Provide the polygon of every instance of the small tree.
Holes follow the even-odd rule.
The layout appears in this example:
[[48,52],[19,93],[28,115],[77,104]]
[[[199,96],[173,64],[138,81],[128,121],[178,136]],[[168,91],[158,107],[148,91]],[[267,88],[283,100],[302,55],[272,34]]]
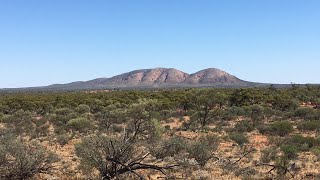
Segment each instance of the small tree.
[[[165,170],[175,167],[175,165],[157,165],[155,162],[151,163],[146,162],[146,160],[151,154],[151,153],[148,147],[148,142],[156,143],[159,138],[152,138],[150,130],[151,131],[157,130],[157,122],[153,118],[153,114],[152,101],[142,100],[135,104],[131,105],[126,113],[128,120],[127,126],[125,128],[123,133],[110,133],[107,135],[94,135],[83,138],[81,143],[76,146],[76,154],[80,159],[82,167],[86,169],[93,169],[98,170],[102,179],[112,179],[122,177],[131,174],[135,175],[141,179],[143,178],[142,174],[139,174],[139,170],[154,170],[165,174]],[[150,126],[155,128],[149,129]]]
[[291,163],[290,160],[293,160],[296,156],[296,150],[295,148],[291,146],[286,145],[281,147],[280,152],[277,150],[280,150],[275,147],[272,147],[262,151],[261,161],[263,162],[256,165],[258,167],[263,166],[270,167],[270,171],[269,169],[268,173],[276,172],[277,177],[276,179],[287,179],[284,177],[288,174],[290,174],[294,179],[294,174],[291,172],[295,171],[296,164],[295,163]]
[[96,113],[95,116],[95,118],[97,121],[100,129],[105,130],[109,130],[112,124],[118,124],[123,123],[124,117],[124,115],[126,111],[125,109],[118,108],[117,106],[113,105],[109,105],[109,106],[105,108],[101,111]]
[[145,160],[151,154],[147,150],[143,150],[145,146],[133,136],[129,138],[125,136],[90,136],[82,139],[82,143],[76,145],[76,154],[80,159],[82,167],[89,169],[94,169],[98,170],[102,179],[113,179],[119,177],[124,177],[129,174],[133,174],[142,179],[143,177],[139,172],[139,170],[154,170],[163,173],[166,169],[170,169],[175,166],[166,165],[162,166],[154,163],[146,163]]
[[221,93],[207,90],[194,90],[194,91],[190,96],[189,98],[192,104],[192,107],[194,111],[192,118],[194,122],[195,121],[199,122],[202,127],[206,126],[209,121],[209,120],[218,115],[217,112],[219,111],[214,111],[215,108],[221,109],[224,104],[225,104],[226,100],[225,96]]

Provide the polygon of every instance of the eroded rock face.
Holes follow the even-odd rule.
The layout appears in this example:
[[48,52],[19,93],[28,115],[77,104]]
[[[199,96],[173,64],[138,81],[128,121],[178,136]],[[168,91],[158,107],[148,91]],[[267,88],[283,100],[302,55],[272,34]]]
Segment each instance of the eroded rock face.
[[221,70],[213,68],[203,70],[196,73],[190,75],[186,73],[176,69],[168,68],[170,69],[164,68],[157,68],[155,69],[150,69],[140,70],[134,71],[120,75],[107,79],[106,83],[128,84],[131,85],[146,85],[177,84],[181,83],[186,84],[200,84],[221,83],[238,83],[243,81]]
[[113,83],[118,83],[139,84],[147,84],[151,85],[153,84],[174,83],[179,83],[184,82],[189,75],[188,74],[181,71],[175,69],[157,68],[155,69],[150,69],[140,70],[134,71],[120,75],[110,78],[109,81]]

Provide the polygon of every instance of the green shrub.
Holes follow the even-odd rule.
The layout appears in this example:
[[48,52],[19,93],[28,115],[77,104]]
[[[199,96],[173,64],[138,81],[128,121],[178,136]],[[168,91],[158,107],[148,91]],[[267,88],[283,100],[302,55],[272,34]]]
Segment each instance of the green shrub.
[[235,127],[234,130],[235,131],[243,133],[246,132],[250,132],[254,130],[255,128],[253,123],[247,120],[239,122],[238,122]]
[[90,130],[93,126],[92,122],[89,120],[85,118],[80,117],[82,118],[70,119],[72,120],[68,121],[68,124],[67,125],[72,128],[72,129],[80,132],[84,132]]
[[261,134],[276,135],[281,136],[281,137],[285,136],[290,133],[294,130],[292,124],[288,121],[278,121],[269,125],[265,124],[262,124],[257,127],[257,128]]
[[302,131],[312,131],[319,130],[320,128],[320,121],[318,120],[314,120],[310,121],[303,121],[298,124],[298,129]]
[[262,124],[258,126],[257,127],[258,131],[262,134],[271,134],[273,131],[272,127],[270,125]]
[[55,111],[55,114],[53,114],[46,116],[47,119],[56,126],[60,126],[65,125],[67,124],[69,120],[77,118],[77,114],[71,109],[67,108],[60,108]]
[[157,119],[151,119],[148,129],[150,130],[149,139],[150,141],[154,142],[159,141],[162,137],[163,134],[165,130],[163,126],[161,124]]
[[206,143],[200,142],[196,142],[191,145],[188,150],[189,156],[189,158],[194,158],[201,167],[205,166],[208,161],[212,158],[212,150],[210,146]]
[[83,114],[91,112],[90,111],[90,106],[83,104],[79,105],[76,109],[76,112],[80,114]]
[[275,160],[277,156],[277,148],[275,147],[269,147],[271,148],[267,148],[261,151],[261,158],[260,158],[262,163],[269,163],[271,161]]
[[218,147],[219,143],[219,139],[217,136],[213,135],[206,135],[208,136],[201,137],[198,142],[191,143],[188,149],[189,157],[190,158],[194,158],[200,166],[205,166],[208,161],[213,157],[212,154],[212,152],[216,150]]
[[180,154],[182,151],[186,151],[188,149],[188,145],[187,141],[183,138],[174,136],[175,137],[169,138],[171,139],[161,141],[160,143],[156,143],[156,145],[152,143],[151,145],[150,143],[150,147],[149,149],[151,154],[157,158],[157,159],[161,159],[165,157],[173,157]]
[[35,176],[41,174],[50,174],[54,168],[54,164],[55,164],[60,160],[57,155],[49,151],[38,142],[36,141],[26,141],[21,138],[18,138],[7,132],[2,131],[0,134],[0,179],[17,179],[21,180],[30,179],[34,179]]
[[245,116],[246,114],[246,112],[244,108],[235,106],[233,106],[229,109],[229,113],[230,111],[233,115],[238,116]]
[[275,122],[271,124],[272,132],[273,134],[278,135],[283,137],[284,136],[285,136],[290,133],[294,130],[292,124],[288,121],[278,121],[276,122]]
[[313,115],[315,111],[313,108],[307,107],[300,107],[296,109],[294,113],[294,116],[301,118],[305,118],[309,117]]
[[283,145],[282,144],[281,149],[285,157],[287,157],[289,159],[295,159],[297,156],[298,150],[296,146],[289,144],[287,145]]
[[11,115],[7,115],[2,118],[2,122],[5,123],[8,128],[13,129],[15,133],[20,135],[24,134],[28,134],[29,135],[33,133],[35,128],[34,128],[33,124],[33,120],[34,120],[31,113],[29,111],[19,110],[18,111],[14,113]]
[[218,137],[215,135],[207,135],[205,136],[204,136],[200,138],[200,142],[207,144],[211,149],[212,150],[216,150],[218,148],[219,144],[219,137]]
[[247,137],[241,133],[235,132],[236,133],[231,133],[229,136],[229,138],[237,143],[237,144],[241,146],[244,145],[244,144],[249,142]]
[[320,141],[318,139],[311,137],[304,137],[300,135],[295,135],[291,137],[285,142],[288,144],[295,146],[297,150],[302,151],[309,151],[311,149],[320,145]]
[[225,111],[221,116],[221,119],[227,121],[231,121],[237,119],[237,116],[233,114],[233,113],[229,111]]
[[62,108],[55,110],[55,114],[63,116],[67,116],[72,113],[73,113],[73,110],[72,110],[68,108]]
[[274,114],[275,116],[276,111],[275,113],[275,109],[274,111],[271,107],[265,107],[264,110],[264,114],[267,118],[271,118]]

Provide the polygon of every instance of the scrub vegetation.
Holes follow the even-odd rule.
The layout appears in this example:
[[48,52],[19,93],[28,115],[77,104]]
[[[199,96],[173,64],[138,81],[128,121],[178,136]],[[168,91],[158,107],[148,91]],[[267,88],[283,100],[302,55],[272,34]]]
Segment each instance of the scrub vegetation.
[[30,92],[0,93],[0,179],[93,179],[254,179],[320,179],[320,87],[312,86],[300,87],[294,84],[292,88],[280,89],[272,88],[224,89],[183,89],[136,91],[128,90],[69,92]]

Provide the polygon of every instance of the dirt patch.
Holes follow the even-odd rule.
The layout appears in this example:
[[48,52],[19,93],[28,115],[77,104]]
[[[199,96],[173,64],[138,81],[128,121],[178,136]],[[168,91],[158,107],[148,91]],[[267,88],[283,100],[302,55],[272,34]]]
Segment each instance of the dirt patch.
[[269,146],[270,144],[268,137],[264,135],[254,134],[253,135],[249,135],[249,141],[252,146],[256,149],[263,149]]

